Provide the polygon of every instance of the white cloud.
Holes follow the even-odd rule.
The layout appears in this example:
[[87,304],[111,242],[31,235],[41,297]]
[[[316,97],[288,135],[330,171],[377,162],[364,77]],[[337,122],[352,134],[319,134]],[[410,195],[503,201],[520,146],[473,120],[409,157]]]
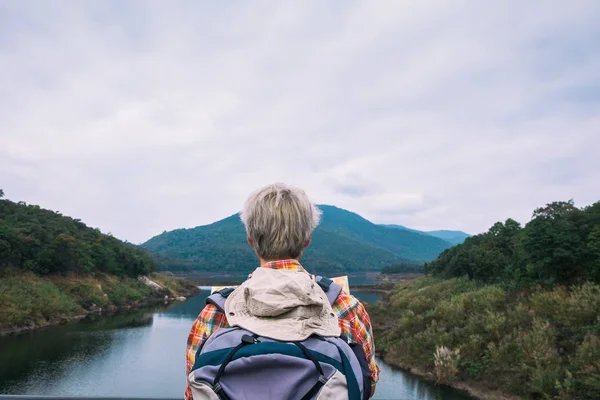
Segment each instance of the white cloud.
[[278,180],[302,186],[317,201],[351,209],[377,222],[398,223],[421,229],[445,228],[481,232],[498,220],[513,217],[525,222],[534,208],[550,201],[574,198],[579,205],[599,200],[600,163],[594,150],[600,146],[600,54],[598,48],[600,5],[597,1],[548,2],[392,1],[342,3],[292,2],[215,3],[142,1],[33,3],[14,0],[0,4],[0,120],[0,185],[11,199],[34,203],[75,216],[127,240],[140,242],[164,230],[209,223],[239,210],[247,194],[258,186]]

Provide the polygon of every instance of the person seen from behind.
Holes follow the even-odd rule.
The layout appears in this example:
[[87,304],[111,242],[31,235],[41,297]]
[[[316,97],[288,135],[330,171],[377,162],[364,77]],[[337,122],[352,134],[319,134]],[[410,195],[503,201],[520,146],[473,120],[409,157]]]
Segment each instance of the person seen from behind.
[[[246,232],[248,244],[253,248],[260,266],[245,283],[252,280],[252,276],[265,270],[277,270],[287,273],[292,271],[301,273],[314,279],[304,268],[300,261],[305,250],[310,244],[313,231],[319,223],[321,212],[309,199],[303,190],[280,183],[276,183],[262,188],[251,194],[245,203],[241,216]],[[358,347],[366,360],[362,366],[364,374],[369,375],[371,384],[366,396],[373,396],[380,371],[375,359],[374,340],[369,316],[362,303],[343,289],[331,303],[332,317],[336,318],[342,338]],[[186,377],[189,377],[196,360],[196,355],[209,338],[219,330],[236,324],[236,320],[230,325],[226,314],[213,304],[207,304],[194,322],[188,337],[186,356]],[[185,400],[193,400],[192,391],[188,380],[185,392]]]

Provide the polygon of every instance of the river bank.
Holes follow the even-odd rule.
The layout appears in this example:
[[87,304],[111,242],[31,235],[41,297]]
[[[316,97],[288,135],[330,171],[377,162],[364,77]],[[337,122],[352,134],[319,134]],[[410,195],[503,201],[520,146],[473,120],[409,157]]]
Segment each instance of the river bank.
[[600,363],[600,342],[598,335],[600,308],[600,286],[590,283],[570,287],[558,286],[551,288],[534,287],[526,289],[514,290],[462,278],[442,279],[428,277],[398,285],[378,303],[367,308],[371,317],[378,354],[389,364],[438,383],[468,392],[471,396],[482,399],[506,400],[520,398],[596,399],[600,393]]
[[40,277],[32,273],[12,270],[3,272],[0,278],[0,335],[18,334],[57,325],[62,325],[77,321],[93,314],[111,314],[119,311],[135,309],[181,300],[196,294],[199,290],[196,286],[182,279],[164,274],[155,274],[138,279],[119,277],[108,275],[77,275]]
[[500,391],[490,389],[490,388],[477,382],[453,381],[447,381],[443,383],[437,382],[434,373],[417,367],[408,365],[396,358],[387,356],[384,351],[376,351],[377,356],[381,358],[388,365],[419,377],[424,380],[443,386],[455,389],[475,399],[484,400],[519,400],[521,397]]

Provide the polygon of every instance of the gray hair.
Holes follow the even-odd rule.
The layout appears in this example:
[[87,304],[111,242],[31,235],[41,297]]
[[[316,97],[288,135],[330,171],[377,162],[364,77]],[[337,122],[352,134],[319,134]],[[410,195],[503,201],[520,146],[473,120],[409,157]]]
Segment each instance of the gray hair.
[[264,187],[252,193],[246,201],[240,216],[245,226],[247,235],[253,241],[253,246],[258,256],[265,260],[271,260],[289,258],[298,258],[302,253],[305,244],[320,221],[321,212],[309,199],[303,190],[280,183],[275,183]]

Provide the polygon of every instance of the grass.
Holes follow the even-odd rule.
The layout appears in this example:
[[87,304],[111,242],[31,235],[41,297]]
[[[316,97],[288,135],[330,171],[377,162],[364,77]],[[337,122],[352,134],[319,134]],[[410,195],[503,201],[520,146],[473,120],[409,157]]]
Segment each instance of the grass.
[[49,281],[40,278],[31,273],[14,276],[3,276],[0,280],[0,330],[8,328],[42,324],[52,319],[66,317],[84,313],[83,309],[74,298]]
[[52,277],[51,280],[54,284],[73,297],[83,308],[89,308],[94,304],[99,307],[121,306],[147,298],[156,295],[153,290],[137,280],[130,278],[117,277],[109,275],[104,275],[96,277],[88,276],[71,275],[69,276],[60,276]]
[[62,319],[84,314],[95,306],[105,309],[137,304],[148,299],[161,299],[167,294],[174,296],[194,292],[195,286],[181,279],[162,274],[153,274],[151,278],[167,288],[167,292],[157,292],[136,279],[116,277],[109,275],[59,275],[46,278],[41,278],[30,272],[23,272],[15,270],[5,270],[0,273],[0,332],[28,326],[43,326]]
[[[501,286],[487,285],[461,278],[445,280],[427,277],[411,282],[400,283],[384,300],[384,304],[369,307],[375,333],[377,350],[383,351],[387,360],[398,365],[414,367],[430,371],[443,380],[479,381],[492,389],[498,389],[528,398],[592,399],[600,397],[600,286],[590,283],[578,286],[548,289],[534,288],[521,292],[507,290]],[[440,361],[440,353],[455,355],[452,360]],[[450,370],[439,370],[444,366]]]
[[156,293],[153,289],[138,281],[130,278],[125,279],[113,277],[107,277],[102,280],[103,290],[111,303],[117,306],[125,305],[134,302],[139,301],[145,298],[154,296]]
[[166,273],[153,273],[148,277],[155,282],[166,288],[172,295],[177,296],[188,296],[196,292],[198,289],[196,285],[185,279],[176,277],[170,274]]

